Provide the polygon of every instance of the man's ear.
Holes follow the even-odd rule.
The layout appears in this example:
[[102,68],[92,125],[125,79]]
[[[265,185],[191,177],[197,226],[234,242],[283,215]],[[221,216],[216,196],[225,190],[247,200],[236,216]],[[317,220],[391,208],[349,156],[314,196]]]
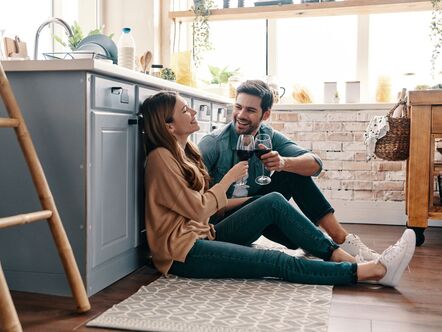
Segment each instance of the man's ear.
[[263,113],[263,115],[262,120],[264,121],[270,118],[271,113],[271,109],[269,109]]

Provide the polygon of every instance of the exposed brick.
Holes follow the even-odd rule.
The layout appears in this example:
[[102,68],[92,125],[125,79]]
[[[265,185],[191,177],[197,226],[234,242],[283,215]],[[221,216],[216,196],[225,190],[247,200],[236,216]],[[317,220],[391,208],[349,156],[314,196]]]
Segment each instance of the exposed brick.
[[333,141],[347,141],[345,142],[353,141],[353,133],[341,132],[329,132],[327,136],[328,140]]
[[348,180],[342,180],[341,183],[341,189],[345,189],[362,190],[372,190],[373,186],[373,182],[371,181]]
[[325,175],[330,179],[336,179],[345,180],[354,179],[354,172],[346,171],[327,171]]
[[344,169],[343,163],[344,162],[340,161],[324,160],[323,163],[323,169],[326,170],[340,170]]
[[283,132],[284,130],[284,123],[277,123],[273,122],[271,125],[273,129],[274,128],[276,130]]
[[404,190],[404,183],[401,181],[384,181],[380,182],[374,182],[373,184],[373,188],[374,190],[393,191],[399,191]]
[[315,112],[308,111],[306,112],[299,113],[299,121],[322,121],[326,120],[327,114],[324,112],[317,111]]
[[333,199],[352,200],[353,198],[353,191],[351,190],[331,190],[331,196]]
[[384,181],[385,179],[385,173],[381,172],[361,171],[353,171],[355,179],[357,179],[365,181]]
[[343,142],[342,147],[343,151],[365,151],[365,145],[362,143],[364,142]]
[[322,192],[327,199],[330,200],[332,199],[332,194],[331,190],[324,189],[323,191],[322,189]]
[[346,111],[342,112],[331,112],[328,114],[327,115],[327,121],[332,122],[334,122],[357,121],[358,117],[358,116],[355,112],[349,111]]
[[353,160],[354,158],[354,152],[348,151],[344,152],[325,152],[326,156],[325,159],[330,160],[338,160],[336,161],[343,160]]
[[278,120],[283,121],[299,121],[299,114],[294,112],[278,112]]
[[[372,118],[378,115],[384,115],[382,111],[377,112],[369,111],[359,111],[361,112],[357,112],[356,115],[357,121],[365,122],[369,122]],[[386,112],[385,113],[386,115]]]
[[405,181],[406,177],[406,173],[403,169],[403,171],[395,172],[387,172],[386,175],[386,180],[393,181]]
[[318,150],[329,151],[342,151],[342,143],[340,142],[313,142],[312,145],[312,149],[316,151]]
[[325,141],[327,137],[326,133],[320,132],[299,132],[295,134],[297,134],[298,140],[302,140],[307,141],[307,140],[314,141]]
[[365,132],[368,123],[364,122],[345,122],[347,123],[343,123],[343,131],[354,131]]
[[341,185],[340,181],[339,180],[321,179],[315,179],[316,184],[320,187],[318,188],[330,190],[333,189],[339,189]]
[[384,194],[384,200],[391,201],[403,201],[405,198],[405,193],[402,191],[385,191]]
[[371,190],[366,190],[362,191],[356,190],[358,191],[354,191],[353,199],[356,201],[362,200],[361,201],[371,200],[375,199],[374,194]]
[[366,161],[367,159],[367,157],[366,152],[355,152],[354,155],[354,160],[359,161]]
[[[362,132],[353,132],[353,138],[354,142],[361,142],[365,147],[364,141],[365,141],[364,137],[364,133]],[[364,149],[365,151],[365,148]]]
[[335,132],[342,131],[343,126],[342,123],[336,122],[314,122],[313,125],[313,130],[316,131],[322,131],[324,132],[331,131]]
[[367,171],[371,170],[371,163],[368,163],[364,161],[344,161],[342,165],[342,168],[346,170],[360,170]]
[[286,122],[285,125],[285,131],[288,133],[292,133],[302,131],[312,131],[313,126],[311,122]]
[[402,164],[406,162],[393,162],[384,161],[386,162],[381,162],[377,164],[377,170],[380,171],[400,171],[403,169],[403,165]]
[[295,143],[297,144],[301,147],[305,149],[312,150],[312,142],[310,141],[303,141],[299,140]]

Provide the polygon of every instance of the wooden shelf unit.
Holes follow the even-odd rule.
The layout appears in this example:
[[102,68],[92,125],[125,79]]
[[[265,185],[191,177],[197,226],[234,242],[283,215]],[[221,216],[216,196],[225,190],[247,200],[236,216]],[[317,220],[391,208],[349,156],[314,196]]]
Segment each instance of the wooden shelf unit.
[[435,139],[442,138],[442,90],[429,90],[425,91],[409,91],[410,117],[410,153],[407,165],[407,169],[406,186],[407,190],[406,197],[408,221],[407,226],[414,228],[426,228],[428,224],[428,219],[437,219],[442,220],[442,207],[434,195],[434,180],[435,176],[442,172],[442,165],[439,163],[435,163],[434,155],[435,147]]
[[[290,18],[303,17],[326,16],[353,15],[415,11],[432,10],[431,1],[427,0],[344,0],[346,1],[295,4],[265,6],[219,9],[211,10],[209,21],[232,20],[265,19]],[[169,18],[173,20],[184,22],[193,20],[194,16],[193,10],[189,10],[183,11],[175,11],[169,12]]]

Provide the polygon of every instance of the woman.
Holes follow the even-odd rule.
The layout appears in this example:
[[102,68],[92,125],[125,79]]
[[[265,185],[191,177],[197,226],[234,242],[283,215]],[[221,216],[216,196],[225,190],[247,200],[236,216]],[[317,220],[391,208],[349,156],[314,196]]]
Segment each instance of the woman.
[[[209,223],[209,218],[215,214],[221,215],[230,209],[237,208],[249,198],[226,199],[226,192],[231,185],[247,173],[248,162],[237,163],[220,182],[209,189],[209,177],[197,148],[188,138],[199,129],[195,111],[189,107],[184,99],[174,92],[160,92],[145,100],[141,108],[144,119],[145,143],[148,154],[146,168],[146,219],[148,240],[154,264],[159,271],[166,275],[170,273],[180,276],[202,278],[255,278],[272,277],[298,283],[336,285],[349,284],[361,281],[376,281],[380,284],[393,287],[397,285],[414,252],[415,236],[413,231],[407,229],[396,244],[385,251],[376,261],[356,263],[356,259],[344,251],[287,202],[281,194],[273,193],[260,197],[221,220],[215,226]],[[278,251],[256,249],[249,246],[271,225],[276,225],[299,247],[318,257],[321,261],[296,258]]]

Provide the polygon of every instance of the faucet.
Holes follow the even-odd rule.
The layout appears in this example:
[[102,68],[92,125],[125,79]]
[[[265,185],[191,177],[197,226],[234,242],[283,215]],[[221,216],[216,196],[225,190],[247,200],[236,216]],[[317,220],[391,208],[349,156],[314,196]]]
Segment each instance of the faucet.
[[57,23],[64,27],[66,31],[66,33],[69,37],[73,37],[73,32],[69,25],[63,20],[59,18],[53,17],[51,18],[50,18],[45,21],[39,26],[35,36],[34,49],[34,60],[37,60],[38,56],[38,48],[40,33],[43,28],[51,23]]

